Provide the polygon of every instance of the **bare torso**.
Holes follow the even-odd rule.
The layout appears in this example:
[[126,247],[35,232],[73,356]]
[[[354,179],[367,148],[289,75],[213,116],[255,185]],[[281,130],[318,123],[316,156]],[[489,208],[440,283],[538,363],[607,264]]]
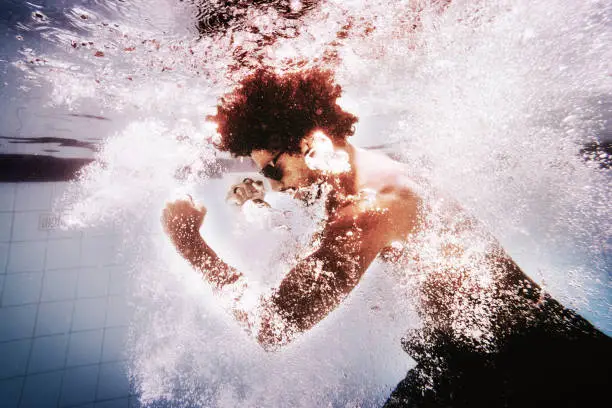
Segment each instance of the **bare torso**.
[[[352,148],[352,172],[345,177],[351,189],[339,188],[332,190],[327,202],[328,218],[316,250],[299,262],[287,273],[278,287],[255,310],[242,310],[238,304],[230,305],[238,321],[244,324],[263,346],[273,348],[291,341],[299,333],[307,331],[334,310],[356,286],[373,261],[378,257],[393,261],[397,268],[406,270],[412,276],[419,274],[413,295],[425,327],[478,346],[495,345],[495,338],[541,315],[539,304],[543,297],[541,289],[522,272],[491,235],[453,201],[439,194],[423,183],[417,183],[410,178],[406,166],[378,153]],[[206,210],[196,208],[192,202],[180,201],[168,206],[164,214],[166,230],[179,252],[216,288],[232,292],[236,286],[239,293],[230,295],[230,299],[240,299],[250,285],[244,275],[218,257],[198,232]],[[257,316],[250,320],[245,317],[249,314]]]
[[364,214],[372,214],[380,223],[377,233],[370,237],[380,242],[381,247],[388,247],[395,241],[402,241],[408,235],[421,227],[419,216],[422,200],[414,189],[415,185],[408,177],[406,166],[389,158],[385,155],[360,149],[356,149],[354,165],[359,192],[348,204],[337,209],[333,207],[330,211],[330,222],[341,218],[352,217]]
[[[426,327],[432,330],[441,330],[458,340],[467,342],[479,348],[495,347],[495,338],[501,334],[493,323],[497,321],[522,320],[529,319],[532,311],[543,294],[537,284],[527,277],[501,247],[491,234],[453,200],[442,195],[423,183],[418,183],[409,177],[407,167],[381,154],[369,151],[358,150],[355,155],[355,169],[361,195],[350,204],[330,214],[330,223],[338,218],[357,217],[366,214],[373,219],[369,244],[381,248],[378,257],[391,262],[405,274],[406,280],[414,289],[411,294]],[[516,318],[514,306],[520,305],[525,319]]]
[[[405,166],[377,153],[354,149],[353,156],[352,194],[338,193],[327,202],[328,218],[316,250],[293,267],[269,296],[253,307],[243,305],[241,300],[251,284],[244,275],[218,257],[198,233],[206,211],[185,200],[169,204],[164,212],[163,220],[166,231],[177,249],[212,286],[227,294],[230,311],[239,323],[267,350],[274,350],[288,343],[300,333],[306,332],[333,311],[356,286],[376,257],[392,261],[396,268],[407,271],[406,278],[416,284],[411,292],[422,320],[422,328],[406,334],[402,342],[404,348],[418,363],[388,401],[403,406],[408,401],[421,401],[424,389],[433,387],[449,407],[456,401],[472,402],[481,400],[480,384],[487,383],[488,397],[497,398],[505,393],[525,389],[522,380],[530,372],[527,368],[546,355],[553,374],[563,372],[558,356],[576,355],[576,367],[583,369],[585,358],[575,350],[594,350],[593,357],[608,349],[609,340],[584,319],[564,307],[542,291],[537,284],[528,278],[488,232],[454,202],[425,185],[412,181]],[[554,395],[566,375],[558,375],[551,380],[547,394]]]

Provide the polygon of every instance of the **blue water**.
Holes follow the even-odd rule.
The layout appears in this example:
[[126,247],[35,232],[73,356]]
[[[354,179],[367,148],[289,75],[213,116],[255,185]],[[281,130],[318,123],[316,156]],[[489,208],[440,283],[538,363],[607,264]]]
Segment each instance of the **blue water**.
[[[188,191],[220,214],[208,227],[228,256],[237,237],[222,231],[229,217],[222,198],[234,175],[212,181],[194,176],[176,180],[176,169],[188,165],[200,170],[230,158],[216,154],[206,142],[212,131],[201,121],[214,107],[217,97],[254,64],[253,54],[285,68],[291,65],[283,56],[317,58],[325,51],[338,53],[325,63],[336,69],[345,93],[342,104],[361,117],[354,140],[361,146],[385,145],[388,152],[456,198],[488,226],[526,272],[565,304],[575,308],[605,332],[612,333],[610,310],[612,259],[609,158],[603,145],[611,140],[611,90],[608,60],[610,6],[603,2],[586,5],[495,1],[480,8],[456,1],[443,14],[436,10],[421,14],[377,2],[326,2],[293,16],[262,6],[255,17],[230,19],[218,29],[198,30],[197,11],[187,2],[5,1],[0,5],[0,110],[9,113],[0,119],[0,161],[3,154],[38,154],[99,159],[69,191],[65,201],[72,206],[72,219],[84,233],[96,227],[112,225],[120,230],[119,251],[145,261],[132,265],[140,315],[132,323],[130,371],[148,401],[178,398],[178,405],[205,401],[291,403],[303,398],[302,404],[337,400],[348,402],[355,386],[363,392],[355,403],[384,400],[383,383],[388,393],[410,364],[396,344],[411,317],[405,301],[388,307],[407,310],[404,316],[379,316],[368,311],[373,304],[388,302],[393,285],[378,268],[346,307],[293,350],[277,358],[261,355],[215,307],[209,292],[169,250],[159,231],[159,210],[166,200]],[[264,231],[272,235],[259,240],[269,250],[286,237],[277,231]],[[589,161],[582,157],[584,145],[595,152]],[[263,36],[281,33],[286,36],[259,43]],[[363,357],[379,347],[376,358]],[[388,319],[402,321],[391,329]],[[347,29],[346,39],[336,33]],[[212,395],[199,395],[203,387]]]

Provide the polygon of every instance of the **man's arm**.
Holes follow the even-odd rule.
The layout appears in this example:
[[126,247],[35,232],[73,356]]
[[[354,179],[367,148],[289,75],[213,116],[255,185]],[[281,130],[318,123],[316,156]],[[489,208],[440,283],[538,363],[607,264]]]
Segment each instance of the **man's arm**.
[[[308,330],[330,313],[357,284],[363,274],[385,244],[380,233],[385,214],[370,212],[354,217],[348,217],[329,223],[323,233],[320,248],[297,264],[285,277],[269,298],[261,302],[257,310],[258,316],[255,323],[249,324],[243,311],[234,309],[233,312],[239,322],[257,327],[246,327],[254,332],[259,343],[268,349],[283,345],[291,341],[296,334]],[[222,290],[234,284],[239,285],[242,290],[247,283],[242,274],[221,260],[202,238],[198,231],[205,213],[196,209],[188,202],[182,201],[170,205],[164,212],[164,222],[168,233],[178,250],[191,264],[195,269],[200,271],[208,282],[216,288]],[[178,210],[170,206],[179,206]]]

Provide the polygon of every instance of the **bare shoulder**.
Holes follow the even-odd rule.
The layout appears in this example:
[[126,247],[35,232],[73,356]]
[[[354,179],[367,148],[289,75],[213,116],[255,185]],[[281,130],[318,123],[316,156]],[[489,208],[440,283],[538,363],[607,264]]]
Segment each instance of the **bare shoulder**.
[[387,209],[388,213],[388,223],[393,239],[404,239],[408,233],[413,232],[418,225],[419,213],[421,205],[421,198],[412,187],[412,183],[404,176],[400,174],[395,177],[389,182],[382,185],[378,193],[378,200],[380,207]]
[[392,177],[388,177],[385,183],[381,185],[378,191],[378,195],[381,201],[393,205],[408,206],[417,205],[420,198],[414,188],[414,185],[409,178],[401,174]]
[[377,201],[386,208],[395,207],[402,207],[404,208],[416,205],[419,197],[415,189],[416,184],[408,175],[408,170],[404,164],[396,161],[381,153],[377,152],[361,151],[359,171],[361,177],[368,190],[375,192],[377,197]]
[[416,184],[408,176],[408,172],[404,164],[398,162],[380,153],[357,149],[355,164],[359,181],[360,191],[351,204],[339,209],[330,220],[330,227],[337,227],[344,228],[352,224],[361,230],[363,234],[368,234],[384,241],[404,239],[408,233],[413,231],[417,223],[421,202],[420,196],[415,188]]
[[361,235],[373,239],[384,241],[385,246],[391,241],[404,239],[416,227],[420,205],[420,197],[411,189],[409,184],[404,183],[397,179],[388,181],[379,185],[377,189],[370,188],[362,191],[358,199],[335,214],[328,226],[331,230],[342,230],[353,227],[359,230]]

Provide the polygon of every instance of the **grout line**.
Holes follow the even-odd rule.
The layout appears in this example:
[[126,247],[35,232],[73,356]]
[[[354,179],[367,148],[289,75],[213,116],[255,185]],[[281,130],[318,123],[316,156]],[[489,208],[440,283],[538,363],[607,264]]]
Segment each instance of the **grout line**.
[[99,402],[103,403],[104,402],[110,402],[115,401],[128,400],[128,405],[129,403],[129,398],[132,396],[130,395],[123,397],[107,398],[98,400],[98,399],[95,400],[91,402],[84,403],[80,403],[76,405],[66,405],[61,408],[80,408],[92,406],[96,406]]
[[[40,300],[42,296],[43,286],[43,281],[45,273],[48,253],[48,232],[45,240],[46,244],[45,246],[43,266],[40,289],[38,295],[38,305],[35,312],[34,324],[32,330],[31,337],[31,343],[26,365],[26,378],[19,397],[18,407],[21,405],[24,395],[23,395],[30,365],[35,341],[34,342],[34,338],[38,321],[39,312],[40,306]],[[11,234],[12,237],[12,231]]]
[[[17,186],[13,190],[13,195],[11,224],[10,229],[6,260],[4,267],[4,274],[6,275],[8,272],[8,266],[10,262],[12,243],[10,240],[13,234],[14,220],[16,198],[16,194]],[[5,281],[4,284],[0,291],[0,306],[1,304],[6,285]]]
[[[79,274],[77,272],[77,281],[74,288],[73,297],[74,298],[73,303],[70,325],[69,333],[69,337],[66,348],[66,352],[64,362],[64,369],[61,377],[60,384],[60,395],[57,401],[57,407],[60,407],[61,398],[63,393],[62,393],[64,382],[65,375],[68,363],[68,359],[70,350],[70,344],[72,337],[74,322],[76,306],[77,306],[76,298],[78,291],[78,284]],[[79,248],[79,258],[80,260],[82,237],[81,233]]]
[[69,370],[81,368],[97,366],[113,364],[122,363],[126,363],[129,361],[126,357],[122,359],[116,359],[103,362],[99,363],[91,363],[74,365],[62,368],[54,369],[42,370],[31,373],[22,374],[5,377],[0,378],[0,381],[11,380],[22,377],[25,378],[31,375],[47,374],[52,373],[59,372],[63,372]]
[[[66,302],[79,300],[83,299],[85,300],[102,299],[108,296],[84,296],[77,298],[71,298],[52,300],[48,300],[36,302],[30,302],[18,304],[10,305],[3,306],[2,309],[8,309],[20,307],[24,306],[28,306],[40,304],[49,304]],[[33,274],[40,273],[44,273],[41,271],[37,272],[27,272]],[[118,296],[117,294],[112,296]],[[81,329],[76,331],[82,331]]]
[[67,332],[59,332],[50,334],[36,335],[29,337],[21,337],[8,340],[4,340],[0,341],[0,345],[3,344],[18,341],[30,339],[35,339],[55,336],[64,334],[68,334],[70,335],[79,333],[99,331],[101,330],[110,329],[129,328],[128,324],[124,325],[105,326],[93,329],[74,330],[70,330]]
[[[51,241],[64,241],[80,239],[80,238],[81,237],[76,234],[74,236],[60,237],[47,237],[43,239],[21,239],[13,240],[10,242],[21,243],[44,242]],[[47,233],[50,231],[46,231]]]
[[[110,300],[110,296],[108,295],[110,288],[110,271],[107,277],[107,290],[105,311],[104,322],[104,327],[103,331],[101,348],[100,355],[100,365],[102,364],[103,354],[107,328],[106,325],[108,318]],[[101,371],[102,371],[100,366],[96,382],[96,391],[95,396],[97,401],[100,382]]]
[[[24,375],[2,378],[4,380],[19,378],[23,379],[20,385],[18,406],[23,405],[26,380],[31,376],[57,372],[61,372],[58,395],[55,406],[59,407],[63,393],[63,387],[67,370],[82,367],[98,367],[95,392],[95,399],[91,403],[125,400],[132,396],[131,385],[126,396],[101,399],[97,399],[101,376],[101,368],[103,364],[124,364],[128,361],[125,355],[102,362],[105,342],[107,338],[107,329],[129,328],[129,324],[123,324],[107,326],[111,296],[111,270],[107,276],[107,287],[105,296],[86,296],[81,299],[99,299],[106,298],[106,307],[104,313],[104,323],[102,328],[79,330],[74,330],[77,304],[79,282],[82,278],[83,268],[89,267],[82,265],[65,268],[48,268],[50,253],[49,243],[59,241],[66,241],[78,239],[79,260],[83,258],[84,240],[90,238],[82,230],[73,235],[65,237],[55,237],[51,231],[45,231],[44,239],[9,240],[3,274],[5,278],[10,274],[42,273],[43,277],[38,293],[38,301],[5,307],[3,309],[23,307],[37,305],[34,317],[34,322],[31,335],[27,337],[1,341],[0,344],[23,340],[30,340]],[[62,369],[46,370],[29,373],[35,340],[39,338],[53,337],[67,335],[64,363]],[[59,303],[71,301],[72,304],[70,327],[68,331],[37,336],[36,331],[41,312],[39,307],[45,303]],[[75,365],[68,367],[68,362],[70,347],[70,341],[74,333],[95,332],[102,330],[102,341],[100,346],[98,362],[85,364]],[[43,266],[41,270],[8,272],[12,248],[14,244],[39,243],[45,242],[45,246],[43,258]],[[45,277],[49,271],[63,271],[61,270],[79,271],[71,299],[41,301],[42,297]],[[17,186],[13,190],[13,195],[10,237],[12,238],[16,227],[15,223]],[[110,263],[101,265],[91,265],[102,268],[128,266],[123,262],[113,259]],[[118,240],[118,234],[104,234],[91,235],[94,237],[106,237],[114,240]],[[37,213],[48,212],[48,209],[19,211],[19,213]],[[0,291],[0,306],[6,287],[5,283]],[[53,198],[51,194],[51,203]]]
[[[0,241],[0,243],[37,243],[51,241],[55,242],[57,241],[80,240],[83,238],[106,238],[110,239],[115,240],[120,237],[116,234],[102,234],[94,236],[82,236],[83,232],[79,231],[78,233],[71,236],[59,237],[55,237],[51,236],[47,238],[35,239],[21,239],[5,241]],[[98,266],[96,265],[89,265],[92,266]]]
[[[94,265],[82,265],[70,267],[52,268],[46,269],[46,271],[50,271],[52,272],[56,271],[79,270],[82,268],[93,268],[97,267],[101,268],[120,267],[124,266],[127,267],[129,266],[125,263],[106,263],[108,264]],[[8,272],[3,275],[11,275],[37,272],[41,272],[41,270],[29,270],[25,271]],[[36,242],[39,243],[43,241],[23,241],[18,243]]]
[[[94,397],[94,403],[97,401],[99,385],[100,381],[102,353],[103,353],[105,333],[105,329],[103,326],[102,333],[102,339],[100,345],[97,361],[98,367]],[[79,250],[79,260],[83,260],[83,237],[81,237],[81,244]],[[106,321],[108,310],[108,296],[106,296],[106,304],[104,312],[104,324]],[[78,293],[78,281],[77,283],[77,295]],[[79,278],[80,276],[83,274],[79,274]]]
[[[110,289],[111,277],[111,272],[109,271],[107,276],[106,293],[106,303],[105,307],[104,326],[102,340],[102,348],[100,356],[100,362],[102,363],[104,352],[105,347],[104,347],[107,334],[107,329],[106,325],[108,317],[109,309]],[[97,391],[99,384],[99,372],[98,374],[98,382],[96,390],[96,397],[97,395]]]
[[2,241],[4,242],[0,242],[0,245],[6,245],[7,250],[5,259],[4,260],[4,265],[0,265],[0,274],[5,275],[7,274],[8,263],[8,259],[10,251],[10,245],[11,245],[10,241],[5,241],[7,242]]
[[[9,239],[13,236],[14,222],[17,191],[17,185],[15,185],[13,191],[12,215],[10,232]],[[8,267],[10,263],[11,255],[11,249],[13,245],[13,241],[9,241],[7,257],[4,270],[5,274],[8,273]],[[26,378],[24,374],[24,378],[21,383],[18,400],[17,407],[21,404],[22,397],[25,386]],[[28,357],[25,368],[26,374],[29,360],[33,345],[33,340],[29,340],[31,341]],[[5,281],[2,289],[2,293],[0,293],[0,303],[3,297],[4,291],[6,287],[6,281]],[[34,324],[33,331],[34,333],[36,321]]]
[[37,243],[46,242],[47,240],[46,238],[42,238],[40,239],[27,239],[17,240],[3,241],[6,243]]
[[98,400],[98,394],[100,382],[101,372],[101,363],[99,363],[99,366],[96,381],[95,391],[94,398],[94,402],[97,402]]
[[[46,212],[53,213],[53,211],[48,209],[30,209],[26,210],[19,210],[15,212],[22,213],[35,213]],[[4,213],[8,213],[12,211],[10,210],[0,210],[0,214]]]

